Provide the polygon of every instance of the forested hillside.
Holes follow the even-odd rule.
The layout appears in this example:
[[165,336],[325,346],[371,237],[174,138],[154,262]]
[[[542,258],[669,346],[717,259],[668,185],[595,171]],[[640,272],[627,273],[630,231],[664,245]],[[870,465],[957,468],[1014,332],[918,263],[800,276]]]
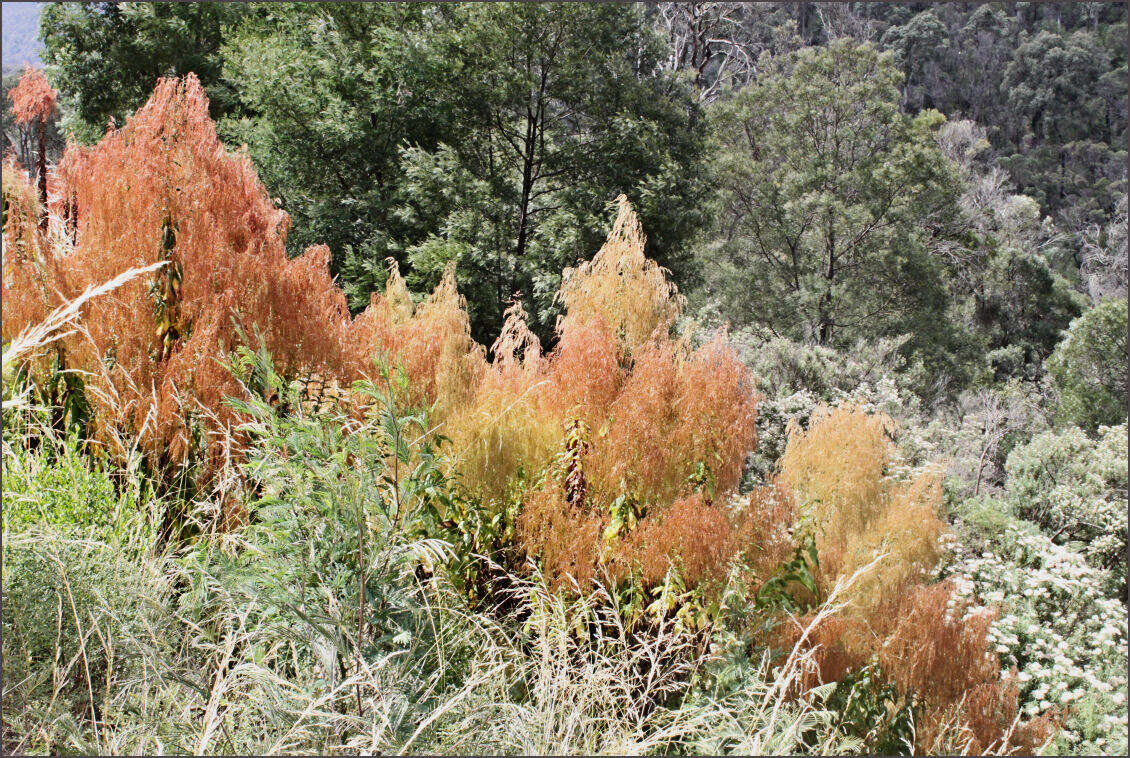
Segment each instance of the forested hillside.
[[1127,13],[1125,3],[793,3],[734,3],[138,3],[46,4],[40,19],[44,66],[4,76],[3,749],[14,752],[157,753],[989,753],[1124,754],[1127,749]]
[[3,57],[2,65],[4,76],[17,71],[25,64],[40,65],[39,53],[43,50],[38,31],[38,21],[43,3],[15,3],[7,2],[2,4],[3,40]]

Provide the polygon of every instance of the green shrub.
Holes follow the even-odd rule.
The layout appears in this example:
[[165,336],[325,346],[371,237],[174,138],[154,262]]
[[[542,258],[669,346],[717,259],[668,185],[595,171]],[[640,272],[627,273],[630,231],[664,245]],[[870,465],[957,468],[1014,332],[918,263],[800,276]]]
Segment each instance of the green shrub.
[[1104,424],[1111,425],[1127,420],[1127,330],[1128,326],[1127,303],[1124,299],[1111,298],[1104,300],[1072,322],[1064,339],[1049,358],[1046,365],[1054,387],[1059,393],[1061,406],[1060,414],[1064,420],[1091,431]]
[[5,715],[4,752],[79,751],[92,714],[105,711],[119,684],[137,673],[136,659],[115,653],[115,644],[124,636],[142,632],[146,615],[142,601],[147,585],[155,580],[148,564],[138,564],[122,546],[68,535],[62,528],[33,526],[18,532],[5,528],[3,547],[3,708]]
[[[249,419],[240,431],[249,442],[247,458],[210,498],[183,506],[197,536],[164,555],[158,552],[150,530],[145,544],[137,531],[102,528],[135,502],[115,500],[113,484],[73,446],[4,449],[6,474],[4,556],[3,659],[6,751],[108,754],[323,752],[363,739],[372,751],[393,751],[422,743],[432,732],[417,729],[460,688],[476,654],[490,647],[491,620],[470,618],[453,590],[435,575],[451,548],[438,540],[413,538],[445,484],[428,449],[417,443],[422,418],[398,410],[393,400],[370,385],[371,412],[362,420],[335,413],[305,414],[293,396],[285,414],[258,398],[241,404]],[[247,523],[236,532],[216,532],[216,514],[243,509]],[[277,375],[269,372],[257,387],[278,389]]]
[[57,528],[67,533],[111,541],[128,541],[144,537],[154,519],[152,512],[156,505],[141,478],[122,471],[112,475],[103,464],[86,453],[78,437],[72,434],[57,442],[46,436],[36,440],[36,451],[29,447],[27,437],[15,440],[5,452],[3,481],[3,516],[6,529],[18,529],[34,525]]

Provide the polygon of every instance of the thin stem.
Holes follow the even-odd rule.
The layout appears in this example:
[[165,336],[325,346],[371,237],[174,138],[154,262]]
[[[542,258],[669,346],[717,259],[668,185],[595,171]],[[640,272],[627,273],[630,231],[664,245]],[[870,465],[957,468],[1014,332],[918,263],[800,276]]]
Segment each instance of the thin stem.
[[359,614],[357,631],[356,654],[356,669],[358,676],[358,681],[355,686],[358,713],[358,717],[363,717],[363,707],[362,703],[360,675],[362,668],[362,663],[361,659],[366,606],[365,589],[365,565],[364,554],[365,520],[362,499],[357,497],[358,518],[358,554],[359,576]]

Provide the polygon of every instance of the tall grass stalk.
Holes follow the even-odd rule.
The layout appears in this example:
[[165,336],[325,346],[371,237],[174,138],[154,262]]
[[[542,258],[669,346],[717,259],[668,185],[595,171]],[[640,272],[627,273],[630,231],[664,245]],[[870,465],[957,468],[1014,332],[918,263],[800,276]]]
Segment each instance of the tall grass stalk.
[[168,261],[160,261],[148,266],[131,268],[100,285],[89,287],[78,296],[57,307],[40,322],[21,331],[4,349],[2,360],[3,370],[6,375],[15,361],[55,341],[77,332],[76,324],[83,306],[90,300],[108,293],[137,277],[153,272],[166,265]]

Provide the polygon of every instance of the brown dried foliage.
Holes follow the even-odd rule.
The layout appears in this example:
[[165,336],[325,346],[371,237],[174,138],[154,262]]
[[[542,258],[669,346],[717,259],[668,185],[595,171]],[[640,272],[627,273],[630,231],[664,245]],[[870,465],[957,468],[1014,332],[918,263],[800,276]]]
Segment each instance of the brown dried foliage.
[[2,339],[6,342],[14,338],[22,329],[40,322],[60,300],[51,288],[53,257],[49,255],[47,239],[39,229],[38,220],[42,211],[36,192],[27,174],[16,162],[14,158],[9,157],[2,165],[2,185],[4,214],[3,233],[3,294]]
[[[820,566],[818,583],[824,595],[839,579],[849,576],[884,552],[886,557],[850,589],[850,607],[820,623],[807,643],[816,648],[820,679],[834,682],[876,657],[884,676],[893,683],[906,704],[914,705],[917,752],[979,752],[1004,748],[1031,753],[1049,733],[1049,721],[1038,720],[1020,724],[1008,735],[1017,713],[1016,688],[1000,678],[1000,665],[986,638],[990,620],[986,615],[964,614],[948,583],[927,585],[927,577],[939,559],[938,539],[945,526],[937,516],[941,493],[936,477],[925,474],[908,483],[887,477],[890,420],[849,405],[817,410],[807,430],[793,427],[777,481],[799,495],[802,510],[815,530]],[[790,624],[773,643],[784,646],[794,644],[798,628]]]
[[348,331],[349,358],[347,368],[351,378],[376,375],[373,359],[380,356],[405,370],[410,386],[410,402],[437,405],[439,414],[447,414],[470,393],[484,362],[482,348],[472,340],[464,300],[456,288],[453,269],[449,268],[436,288],[427,299],[418,305],[414,304],[394,261],[390,260],[390,275],[383,295],[373,294],[369,305],[353,322]]
[[566,269],[558,298],[566,311],[557,329],[563,334],[582,325],[601,321],[612,330],[624,350],[630,353],[653,338],[665,339],[684,302],[662,268],[644,255],[645,240],[640,223],[623,194],[616,198],[618,213],[608,239],[592,260],[575,269]]
[[[427,301],[414,308],[394,266],[384,296],[377,296],[352,325],[353,371],[359,374],[374,353],[382,352],[404,367],[420,400],[430,403],[438,430],[452,441],[451,468],[470,495],[491,507],[520,500],[523,512],[517,528],[519,548],[539,560],[554,586],[585,585],[604,574],[618,576],[640,567],[643,543],[623,538],[610,545],[601,541],[615,499],[625,495],[639,515],[639,527],[671,550],[648,548],[646,576],[662,576],[676,557],[697,577],[706,573],[698,553],[708,554],[717,574],[732,555],[736,528],[709,497],[696,499],[696,483],[690,481],[701,463],[707,469],[714,498],[722,502],[735,488],[745,452],[753,445],[756,398],[750,379],[720,335],[696,350],[669,333],[681,301],[661,270],[645,258],[638,220],[623,199],[609,240],[593,262],[568,275],[561,296],[567,310],[559,325],[557,348],[545,356],[518,303],[512,304],[490,360],[469,335],[467,318],[450,273]],[[696,547],[681,544],[691,511],[708,519],[725,535]],[[584,427],[587,438],[565,471],[543,476],[564,451],[566,429]],[[584,497],[578,498],[568,482],[584,481]],[[677,512],[667,519],[663,514],[678,503]]]
[[889,432],[892,421],[880,414],[870,414],[851,404],[831,408],[821,407],[814,412],[807,431],[794,426],[780,464],[779,480],[799,496],[802,514],[808,519],[815,534],[820,560],[819,585],[825,595],[839,577],[849,576],[881,554],[887,554],[880,566],[858,581],[851,590],[854,600],[865,605],[899,590],[909,579],[920,577],[935,566],[940,556],[938,539],[945,526],[938,516],[941,499],[940,483],[935,475],[923,474],[909,484],[885,476],[890,454]]
[[742,555],[742,564],[747,568],[746,585],[754,594],[795,549],[794,530],[798,514],[796,503],[791,491],[779,482],[773,481],[765,485],[754,488],[738,514],[739,526],[737,545]]
[[[592,261],[567,274],[560,296],[567,309],[558,326],[558,347],[543,359],[530,334],[514,325],[496,351],[482,398],[498,397],[502,382],[512,381],[511,396],[520,400],[529,448],[495,459],[499,471],[538,471],[552,458],[568,420],[574,417],[591,430],[581,462],[587,497],[582,509],[562,499],[568,494],[555,479],[525,496],[517,530],[520,548],[542,560],[548,579],[557,587],[577,582],[581,586],[603,575],[619,581],[633,571],[647,583],[660,582],[673,565],[690,586],[723,578],[739,544],[740,524],[721,507],[736,488],[745,454],[755,443],[756,394],[749,375],[719,334],[698,349],[670,334],[682,301],[661,270],[643,255],[644,241],[637,218],[621,197],[618,215],[607,243]],[[631,510],[621,532],[610,538],[602,536],[613,519],[614,506]],[[518,371],[513,354],[519,344],[527,357]],[[586,548],[577,544],[578,533],[596,536]],[[568,560],[546,559],[560,554]]]
[[[1004,747],[1004,736],[1016,718],[1018,711],[1018,694],[1014,682],[1001,679],[999,661],[990,648],[987,635],[992,618],[988,613],[963,615],[962,605],[953,602],[951,586],[945,582],[933,586],[910,588],[903,597],[891,630],[879,651],[880,668],[893,681],[904,698],[913,699],[917,705],[916,732],[916,752],[948,752],[958,746],[963,752],[978,754]],[[1050,733],[1051,719],[1042,718],[1018,725],[1011,735],[1007,747],[1022,754],[1031,754]],[[945,734],[947,725],[953,731]]]
[[329,279],[329,250],[320,245],[291,261],[284,250],[289,218],[271,203],[246,156],[228,154],[217,138],[204,92],[195,76],[161,80],[149,101],[119,130],[112,129],[90,149],[70,144],[52,178],[53,211],[71,218],[73,250],[45,250],[48,289],[66,300],[133,267],[168,261],[152,282],[137,280],[86,304],[81,332],[63,340],[68,367],[87,372],[88,394],[94,408],[97,437],[113,447],[123,438],[136,439],[157,469],[185,461],[189,454],[189,413],[201,419],[205,433],[218,431],[236,419],[222,399],[240,394],[240,386],[221,363],[237,340],[237,327],[261,335],[285,376],[312,369],[337,375],[344,362],[343,338],[349,321],[345,298]]
[[723,511],[708,501],[701,492],[676,500],[664,509],[660,518],[645,518],[623,543],[621,553],[624,564],[636,564],[646,585],[661,583],[671,567],[675,566],[685,584],[692,587],[723,580],[728,563],[734,556],[739,531]]
[[8,97],[11,101],[11,110],[17,124],[29,124],[37,122],[45,122],[55,110],[57,99],[57,92],[49,83],[41,70],[25,64],[24,71],[16,86],[8,92]]
[[[930,586],[910,583],[865,611],[828,617],[813,630],[807,645],[815,649],[818,668],[806,683],[838,681],[874,659],[886,680],[894,684],[900,698],[895,707],[911,706],[914,714],[915,754],[981,754],[988,751],[1032,754],[1051,733],[1053,722],[1048,716],[1018,723],[1018,693],[1014,682],[1002,678],[999,662],[986,637],[991,618],[986,613],[963,615],[963,607],[952,598],[952,588],[947,582]],[[780,628],[772,643],[783,648],[792,648],[800,629],[792,625]],[[801,618],[801,626],[811,619]]]

